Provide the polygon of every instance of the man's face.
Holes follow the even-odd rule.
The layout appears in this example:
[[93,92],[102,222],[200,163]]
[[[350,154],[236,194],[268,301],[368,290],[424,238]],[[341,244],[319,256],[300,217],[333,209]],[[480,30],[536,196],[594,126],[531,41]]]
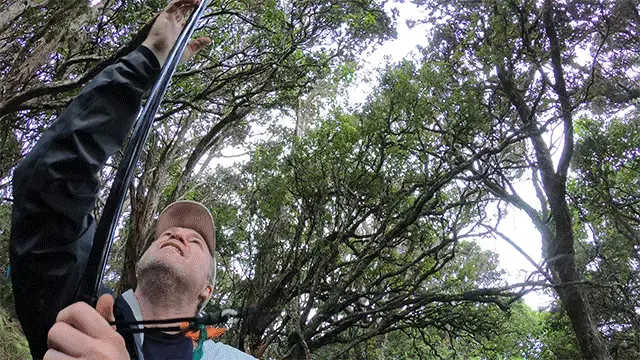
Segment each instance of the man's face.
[[211,263],[211,257],[206,243],[202,236],[197,232],[188,228],[173,227],[164,232],[144,253],[139,262],[140,269],[150,265],[163,267],[172,272],[178,280],[190,290],[199,295],[208,285],[208,275],[210,271]]

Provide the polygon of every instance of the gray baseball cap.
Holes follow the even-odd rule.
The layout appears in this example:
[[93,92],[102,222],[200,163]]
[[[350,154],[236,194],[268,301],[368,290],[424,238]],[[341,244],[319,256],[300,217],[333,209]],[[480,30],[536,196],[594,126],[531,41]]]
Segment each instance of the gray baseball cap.
[[208,247],[211,254],[215,254],[215,227],[212,215],[205,205],[199,202],[186,200],[180,200],[172,203],[165,208],[160,215],[157,222],[155,236],[156,240],[167,230],[173,227],[180,227],[194,230],[200,234],[204,239]]

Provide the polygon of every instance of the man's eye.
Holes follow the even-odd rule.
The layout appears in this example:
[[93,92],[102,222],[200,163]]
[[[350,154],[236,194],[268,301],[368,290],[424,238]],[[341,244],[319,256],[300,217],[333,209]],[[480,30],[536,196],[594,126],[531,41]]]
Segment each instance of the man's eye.
[[192,240],[192,241],[200,243],[204,242],[204,240],[202,238],[198,237],[194,237]]

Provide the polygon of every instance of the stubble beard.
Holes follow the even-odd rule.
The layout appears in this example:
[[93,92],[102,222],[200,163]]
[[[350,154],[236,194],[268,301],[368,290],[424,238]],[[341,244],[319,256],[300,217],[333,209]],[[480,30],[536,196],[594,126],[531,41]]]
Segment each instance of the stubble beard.
[[189,285],[188,279],[181,278],[177,271],[169,265],[157,259],[149,259],[151,260],[139,263],[137,274],[138,286],[148,298],[148,301],[155,306],[164,307],[180,307],[189,303],[189,299],[193,293],[193,289]]

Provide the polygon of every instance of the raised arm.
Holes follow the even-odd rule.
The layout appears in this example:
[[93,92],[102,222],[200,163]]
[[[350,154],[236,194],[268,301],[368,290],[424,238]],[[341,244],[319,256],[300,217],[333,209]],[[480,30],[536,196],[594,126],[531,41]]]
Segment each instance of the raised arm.
[[44,134],[33,149],[14,171],[13,192],[14,199],[10,248],[13,288],[17,313],[30,345],[34,358],[42,358],[46,350],[47,332],[55,321],[57,313],[70,302],[84,269],[93,240],[95,221],[92,214],[99,188],[99,180],[97,174],[108,158],[122,146],[140,108],[143,93],[149,88],[159,70],[158,60],[148,48],[141,47],[107,68],[82,90],[80,94]]
[[[47,350],[47,334],[60,310],[70,304],[85,267],[92,243],[96,224],[92,215],[99,189],[98,173],[109,157],[121,148],[141,107],[142,96],[151,86],[182,27],[179,21],[185,11],[198,4],[198,0],[174,0],[156,19],[148,37],[141,47],[107,68],[88,84],[71,104],[44,134],[31,151],[15,170],[13,181],[13,195],[14,199],[10,248],[13,289],[17,313],[35,359],[42,358]],[[186,52],[185,60],[209,43],[209,39],[198,39],[191,42]]]

